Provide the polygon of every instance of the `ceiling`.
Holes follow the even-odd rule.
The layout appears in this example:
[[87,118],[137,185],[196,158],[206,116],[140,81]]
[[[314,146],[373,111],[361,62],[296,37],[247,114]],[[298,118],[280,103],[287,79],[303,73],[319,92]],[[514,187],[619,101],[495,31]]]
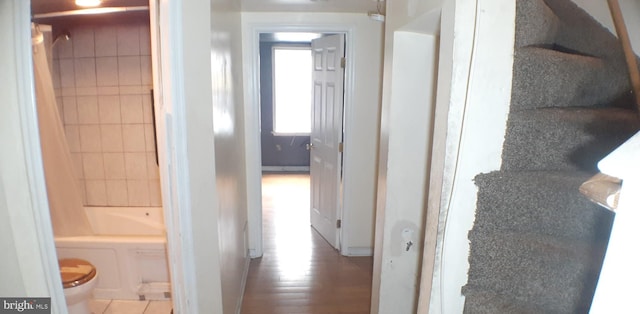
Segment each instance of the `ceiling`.
[[[283,12],[292,11],[299,12],[303,11],[308,12],[342,12],[365,13],[376,8],[376,0],[227,0],[230,1],[241,1],[242,11],[269,12]],[[31,0],[32,14],[46,13],[79,9],[72,0]],[[103,0],[103,7],[140,6],[148,6],[149,0]]]
[[[317,12],[366,13],[370,11],[375,11],[378,2],[374,0],[211,0],[213,5],[239,1],[243,11],[248,12]],[[89,24],[96,25],[103,24],[124,23],[144,20],[149,22],[149,11],[138,11],[97,15],[79,15],[49,18],[33,18],[34,22],[51,25],[53,29],[54,36],[61,34],[65,29],[72,28],[76,25],[85,25]],[[75,0],[31,0],[31,7],[32,15],[82,9],[75,5]],[[121,7],[148,6],[150,0],[102,0],[102,7]]]

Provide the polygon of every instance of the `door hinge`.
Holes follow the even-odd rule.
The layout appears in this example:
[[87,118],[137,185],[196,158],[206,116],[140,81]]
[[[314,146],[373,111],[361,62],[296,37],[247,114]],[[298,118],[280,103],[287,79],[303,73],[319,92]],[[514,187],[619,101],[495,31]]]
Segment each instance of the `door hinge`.
[[341,228],[341,219],[338,219],[336,222],[336,228]]
[[340,61],[341,68],[345,68],[346,66],[346,58],[344,57],[342,57]]
[[343,150],[344,146],[342,142],[340,142],[338,146],[338,151],[341,153],[343,153]]

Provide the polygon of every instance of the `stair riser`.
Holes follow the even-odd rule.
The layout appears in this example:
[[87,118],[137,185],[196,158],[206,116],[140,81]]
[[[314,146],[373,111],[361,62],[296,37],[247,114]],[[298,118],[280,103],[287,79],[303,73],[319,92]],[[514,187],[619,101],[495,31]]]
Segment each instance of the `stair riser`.
[[498,294],[508,296],[519,302],[532,302],[543,305],[552,312],[570,313],[589,305],[591,300],[583,300],[592,294],[599,274],[602,252],[597,250],[605,248],[589,248],[584,245],[575,244],[571,247],[557,246],[551,243],[516,240],[510,238],[508,234],[501,236],[471,233],[470,238],[472,242],[468,285],[483,287]]
[[631,88],[624,64],[613,64],[601,59],[562,52],[543,48],[529,47],[516,50],[514,65],[514,76],[512,90],[512,110],[552,107],[567,107],[600,105],[610,103],[625,96]]
[[516,37],[515,47],[523,47],[531,45],[551,44],[554,42],[560,22],[553,12],[546,4],[543,0],[529,0],[525,1],[518,1],[517,6],[517,14]]
[[502,170],[575,170],[596,171],[597,162],[633,135],[640,127],[637,116],[633,111],[620,109],[565,109],[539,109],[511,113],[507,128],[507,133],[503,148],[503,157]]
[[513,177],[501,177],[499,173],[478,175],[475,181],[479,188],[475,224],[475,230],[518,232],[526,234],[540,234],[562,238],[587,242],[607,238],[610,232],[613,214],[607,210],[596,205],[581,195],[578,191],[579,185],[589,178],[585,176],[572,177],[552,176],[538,176],[526,173]]
[[607,59],[624,59],[621,46],[618,40],[611,32],[573,2],[565,0],[545,0],[547,6],[551,9],[561,22],[556,33],[555,43],[566,47],[570,47],[583,53]]

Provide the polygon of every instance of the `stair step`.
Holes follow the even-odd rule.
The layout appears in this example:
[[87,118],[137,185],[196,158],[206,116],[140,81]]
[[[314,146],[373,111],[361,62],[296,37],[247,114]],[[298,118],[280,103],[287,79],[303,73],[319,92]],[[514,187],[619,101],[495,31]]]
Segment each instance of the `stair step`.
[[561,22],[559,25],[556,35],[555,43],[560,46],[567,47],[585,54],[596,56],[607,59],[617,59],[624,60],[624,56],[621,45],[616,36],[585,11],[570,0],[545,0],[547,6],[551,9]]
[[608,104],[628,95],[631,88],[623,59],[610,61],[600,58],[539,47],[516,48],[514,63],[511,108],[515,110],[546,107],[588,106]]
[[506,232],[518,232],[530,234],[538,234],[572,240],[588,242],[606,240],[610,233],[613,213],[593,203],[579,193],[578,187],[593,175],[586,173],[560,172],[511,172],[499,171],[480,175],[475,178],[475,182],[478,187],[477,206],[474,229],[478,231],[482,230]]
[[465,296],[465,305],[463,313],[468,314],[493,314],[497,313],[504,314],[530,314],[549,313],[544,309],[516,303],[514,299],[505,298],[505,296],[487,292],[486,289],[468,286],[463,287],[463,293]]
[[573,170],[596,171],[596,163],[634,134],[640,127],[640,122],[635,111],[629,109],[615,108],[543,108],[511,112],[507,126],[507,133],[503,147],[502,164],[502,170],[519,171],[532,170]]
[[603,253],[592,248],[590,243],[572,241],[566,242],[550,237],[500,232],[491,233],[472,230],[468,236],[471,241],[469,263],[468,286],[481,288],[513,299],[520,303],[525,303],[548,309],[548,312],[571,313],[584,313],[588,312],[602,262]]
[[518,0],[516,8],[516,28],[515,47],[521,47],[533,45],[553,45],[560,22],[553,12],[546,4],[543,0]]

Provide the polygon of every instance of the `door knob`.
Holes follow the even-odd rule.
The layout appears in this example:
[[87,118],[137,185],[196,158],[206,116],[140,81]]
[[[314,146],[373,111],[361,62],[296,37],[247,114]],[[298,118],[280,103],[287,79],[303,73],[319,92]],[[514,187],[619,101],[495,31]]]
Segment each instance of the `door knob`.
[[306,146],[306,150],[310,151],[310,150],[314,148],[314,147],[313,143],[307,143]]

